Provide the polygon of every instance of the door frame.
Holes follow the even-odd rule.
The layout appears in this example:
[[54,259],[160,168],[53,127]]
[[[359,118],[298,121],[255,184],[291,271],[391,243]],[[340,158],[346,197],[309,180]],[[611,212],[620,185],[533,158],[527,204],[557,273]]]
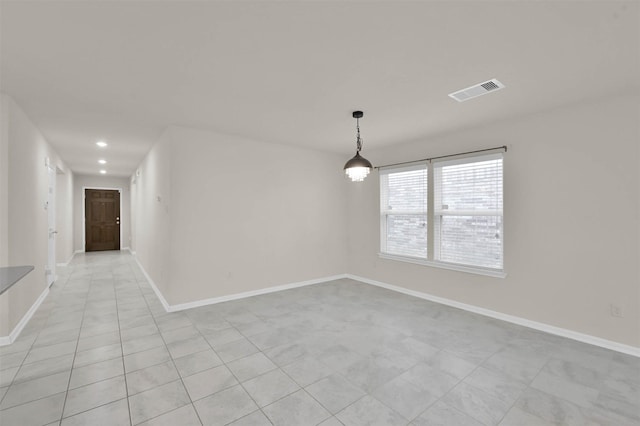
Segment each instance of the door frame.
[[120,252],[123,248],[123,238],[122,203],[123,188],[110,187],[82,186],[82,195],[83,199],[82,206],[82,252],[86,252],[86,189],[107,190],[115,190],[119,191],[120,197],[119,196],[120,208],[120,223],[119,227],[120,239]]
[[47,172],[47,198],[46,202],[47,218],[47,264],[45,268],[45,281],[48,288],[57,280],[56,269],[56,239],[57,230],[56,215],[57,193],[56,187],[58,168],[50,162],[48,156],[45,161]]

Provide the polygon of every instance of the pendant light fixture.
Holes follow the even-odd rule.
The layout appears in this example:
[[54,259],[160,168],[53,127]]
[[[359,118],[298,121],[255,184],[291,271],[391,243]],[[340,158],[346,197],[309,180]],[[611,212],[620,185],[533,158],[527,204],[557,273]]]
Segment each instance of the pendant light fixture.
[[363,111],[353,111],[352,116],[356,119],[357,137],[356,141],[357,149],[355,156],[345,163],[344,169],[347,176],[353,181],[363,181],[370,172],[373,167],[369,161],[359,155],[362,148],[362,140],[360,134],[359,119],[363,117]]

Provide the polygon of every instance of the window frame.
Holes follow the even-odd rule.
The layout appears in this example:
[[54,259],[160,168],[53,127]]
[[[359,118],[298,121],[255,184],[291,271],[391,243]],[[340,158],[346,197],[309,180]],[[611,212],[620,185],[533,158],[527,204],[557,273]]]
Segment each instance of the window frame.
[[[421,210],[397,210],[383,209],[382,202],[385,201],[385,197],[380,191],[380,207],[379,211],[380,217],[380,235],[386,235],[387,233],[388,216],[392,215],[403,216],[423,216],[427,225],[427,243],[428,241],[428,226],[429,220],[428,208]],[[413,171],[422,170],[428,165],[424,163],[417,163],[410,166],[399,167],[392,169],[397,173],[409,172]],[[380,242],[380,252],[384,252],[387,247],[387,241],[385,238],[384,243],[381,237]],[[382,180],[387,173],[380,173],[380,183]],[[426,185],[427,191],[428,194],[428,175],[424,177],[427,179]],[[401,255],[410,258],[422,259],[420,258],[406,255]]]
[[[505,227],[504,202],[504,151],[490,153],[476,154],[468,154],[457,156],[447,156],[448,159],[421,161],[409,166],[391,166],[380,168],[379,192],[380,200],[379,212],[380,216],[380,232],[379,257],[385,259],[456,271],[500,278],[507,277],[504,259],[505,247],[504,231]],[[460,164],[486,161],[499,158],[502,162],[501,184],[502,194],[502,209],[491,210],[487,209],[473,211],[471,216],[480,216],[491,215],[501,217],[502,222],[501,239],[502,265],[501,269],[438,260],[435,255],[438,252],[436,230],[443,217],[442,210],[436,211],[434,200],[436,196],[436,187],[435,170],[438,164]],[[425,258],[387,252],[386,243],[387,239],[386,220],[390,210],[384,209],[382,204],[385,200],[383,184],[383,175],[418,169],[426,169],[427,179],[427,254]],[[453,213],[446,216],[466,216],[459,213]]]

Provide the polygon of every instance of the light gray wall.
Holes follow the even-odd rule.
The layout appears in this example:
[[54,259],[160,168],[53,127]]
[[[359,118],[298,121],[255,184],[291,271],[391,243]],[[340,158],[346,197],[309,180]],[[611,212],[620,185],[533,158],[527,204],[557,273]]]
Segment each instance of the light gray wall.
[[8,240],[8,216],[9,202],[8,198],[9,184],[9,165],[8,161],[9,151],[9,99],[5,94],[0,94],[0,266],[4,266],[8,265],[8,255],[9,251]]
[[[9,154],[8,150],[9,146],[9,98],[5,95],[0,93],[0,266],[9,266],[9,243],[8,226],[9,204],[8,191],[9,193],[9,167],[8,158]],[[0,296],[0,337],[8,335],[11,331],[11,327],[9,316],[9,299],[8,294]]]
[[[0,133],[0,157],[7,154],[8,162],[0,161],[0,182],[6,182],[0,192],[0,199],[6,207],[0,208],[0,223],[7,222],[7,232],[0,235],[0,243],[3,247],[2,266],[34,265],[35,269],[20,281],[0,296],[0,336],[7,336],[14,328],[46,288],[45,271],[48,258],[48,219],[45,204],[48,198],[48,176],[45,158],[49,158],[52,165],[66,172],[71,173],[62,162],[34,125],[16,103],[5,94],[1,94],[2,114],[2,123],[7,128]],[[64,238],[71,238],[67,230]]]
[[74,192],[73,202],[74,204],[73,214],[74,218],[74,251],[84,251],[85,247],[84,242],[84,188],[107,188],[116,189],[120,188],[122,190],[120,198],[121,200],[121,249],[130,248],[131,225],[130,214],[130,179],[126,177],[113,177],[98,175],[75,175],[73,184]]
[[[362,183],[345,182],[341,169],[343,157],[183,128],[169,128],[140,166],[135,186],[135,245],[140,260],[171,305],[346,272],[467,304],[638,347],[640,343],[639,197],[640,189],[638,135],[639,97],[623,96],[570,106],[385,149],[367,151],[365,156],[377,165],[504,145],[510,147],[505,157],[505,280],[389,260],[379,259],[379,183],[375,173]],[[623,307],[624,318],[613,318],[610,312],[611,303]]]
[[139,176],[133,176],[131,182],[133,227],[133,248],[139,261],[163,293],[168,293],[171,286],[169,279],[170,249],[170,211],[171,143],[170,133],[166,130],[157,141],[138,168]]
[[[639,201],[639,135],[638,117],[640,101],[637,95],[607,99],[559,109],[381,150],[369,150],[364,155],[378,165],[505,145],[509,147],[504,159],[505,268],[508,275],[505,279],[492,278],[379,258],[379,181],[376,173],[362,183],[349,185],[349,273],[433,295],[634,346],[640,346]],[[609,310],[612,303],[624,308],[624,318],[613,318]]]
[[136,179],[135,224],[136,254],[170,304],[176,304],[250,291],[344,273],[347,267],[346,238],[346,183],[341,168],[344,159],[340,156],[287,146],[260,142],[233,136],[176,127],[171,127],[163,136],[140,166],[140,175]]

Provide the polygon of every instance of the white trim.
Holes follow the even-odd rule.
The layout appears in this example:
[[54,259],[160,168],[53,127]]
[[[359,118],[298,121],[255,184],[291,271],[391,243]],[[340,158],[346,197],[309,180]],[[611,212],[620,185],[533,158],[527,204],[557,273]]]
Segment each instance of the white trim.
[[166,312],[170,312],[170,306],[158,288],[153,280],[144,268],[136,256],[134,259],[141,270],[146,279],[158,298]]
[[213,298],[205,299],[169,306],[169,312],[175,312],[188,309],[224,302],[246,298],[254,296],[287,290],[332,281],[339,279],[346,278],[346,274],[343,274],[325,277],[287,284],[260,289]]
[[0,346],[6,346],[11,344],[12,343],[10,334],[9,336],[0,336]]
[[[400,261],[433,267],[499,278],[505,278],[504,263],[502,258],[500,268],[495,268],[463,264],[441,260],[440,252],[441,240],[440,230],[443,216],[498,216],[504,219],[503,210],[470,210],[466,209],[453,211],[444,210],[438,207],[441,200],[442,182],[438,183],[441,179],[442,169],[448,165],[461,164],[473,165],[493,161],[492,166],[500,170],[501,190],[501,197],[504,198],[504,172],[503,160],[506,147],[494,148],[421,160],[420,164],[407,167],[407,163],[401,163],[394,165],[389,165],[385,171],[380,173],[379,191],[380,199],[380,213],[379,258]],[[389,253],[387,222],[390,215],[399,215],[426,216],[426,251],[423,256],[406,256],[401,253]],[[394,210],[386,204],[390,189],[388,175],[406,172],[408,170],[422,170],[427,173],[426,181],[422,183],[422,187],[426,183],[426,211],[422,210],[411,211],[405,210]],[[501,232],[500,252],[504,258],[504,237]],[[414,186],[413,182],[404,186],[409,187]]]
[[393,285],[351,274],[342,274],[277,286],[219,297],[194,301],[170,306],[164,297],[137,258],[133,257],[162,304],[166,312],[174,312],[229,301],[275,292],[346,278],[411,296],[460,309],[551,334],[634,356],[640,357],[640,348],[555,326],[467,304],[453,300]]
[[0,336],[0,346],[8,345],[14,342],[20,334],[31,318],[37,310],[49,293],[49,286],[46,286],[44,290],[28,311],[25,314],[8,336]]
[[82,252],[78,250],[76,251],[74,251],[70,257],[67,262],[61,263],[57,263],[57,266],[61,266],[65,267],[69,265],[73,259],[76,254]]
[[504,147],[493,148],[494,152],[468,153],[443,157],[445,158],[435,158],[431,160],[434,167],[440,167],[454,165],[466,164],[474,162],[492,161],[493,160],[503,159],[505,151]]
[[378,169],[380,175],[387,175],[392,173],[401,172],[406,172],[419,170],[426,169],[429,164],[429,160],[425,159],[410,162],[406,164],[395,165],[379,166]]
[[84,252],[86,247],[86,196],[85,198],[86,189],[109,190],[118,190],[120,195],[119,199],[120,203],[120,222],[119,226],[120,232],[120,242],[119,240],[120,249],[122,249],[123,237],[122,215],[123,209],[123,188],[106,187],[86,186],[82,186],[82,230],[83,228],[82,237],[82,252]]
[[342,274],[287,284],[239,293],[212,298],[204,299],[173,305],[169,305],[165,298],[137,258],[134,258],[148,282],[163,306],[166,312],[176,312],[188,309],[209,305],[246,298],[254,296],[296,288],[346,278],[347,274]]
[[438,268],[473,274],[493,277],[498,278],[506,278],[507,275],[504,271],[485,269],[477,267],[471,267],[444,262],[436,261],[431,261],[423,259],[415,258],[384,253],[378,253],[379,257],[383,259],[398,261],[409,263]]
[[566,338],[601,347],[634,356],[640,357],[640,347],[632,346],[563,328],[554,326],[523,318],[479,307],[413,290],[350,274],[345,274],[347,278],[419,298],[497,319]]
[[57,190],[56,186],[57,180],[57,170],[55,166],[50,164],[48,156],[45,160],[47,167],[48,184],[47,188],[47,225],[48,229],[47,248],[47,257],[46,270],[50,272],[46,276],[45,280],[48,286],[52,286],[56,279],[56,246],[57,224],[56,220]]

